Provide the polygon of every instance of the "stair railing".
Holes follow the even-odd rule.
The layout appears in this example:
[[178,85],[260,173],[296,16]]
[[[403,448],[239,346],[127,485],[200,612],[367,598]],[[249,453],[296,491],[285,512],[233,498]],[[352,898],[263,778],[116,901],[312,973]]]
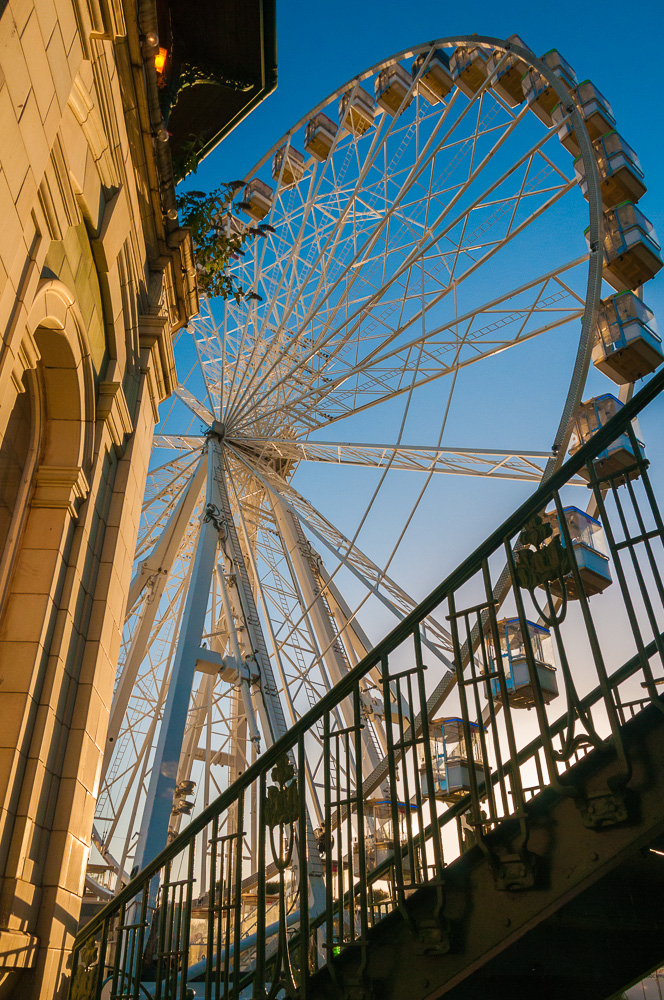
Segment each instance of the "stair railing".
[[[664,389],[664,371],[657,374],[280,740],[268,749],[78,933],[73,948],[70,996],[173,1000],[195,995],[207,999],[284,996],[306,998],[312,976],[326,964],[333,981],[344,975],[346,953],[367,954],[373,925],[398,910],[427,953],[443,953],[451,946],[445,904],[445,868],[468,849],[480,850],[491,866],[497,891],[527,890],[534,883],[536,860],[528,850],[530,801],[545,789],[575,800],[580,822],[596,829],[624,820],[631,767],[622,736],[623,723],[664,694],[664,528],[646,458],[632,423]],[[573,537],[564,512],[572,497],[583,508],[591,495],[608,544],[613,586],[600,594],[585,570],[583,542]],[[379,670],[388,751],[384,765],[368,776],[363,770],[361,681]],[[454,671],[441,679],[441,664],[426,665],[421,623],[432,613],[447,618],[452,636]],[[610,780],[588,798],[575,783],[574,765],[593,749],[611,757]],[[312,778],[323,792],[316,858],[309,838],[299,835],[312,808],[305,763],[315,743],[325,765]],[[243,830],[253,801],[258,803],[257,869],[248,892]],[[500,652],[507,618],[523,637],[519,669]],[[408,898],[425,887],[436,901],[430,919],[418,922]],[[493,587],[506,563],[512,588],[498,613]],[[363,991],[363,960],[351,962],[357,982],[343,981],[343,989]],[[618,469],[602,457],[621,441],[627,458]],[[544,663],[540,639],[547,628],[555,662]],[[324,874],[325,900],[314,894],[310,871]],[[268,909],[266,886],[276,873],[278,905]],[[338,706],[346,699],[354,724],[340,728]],[[441,689],[446,694],[444,721],[434,718]]]

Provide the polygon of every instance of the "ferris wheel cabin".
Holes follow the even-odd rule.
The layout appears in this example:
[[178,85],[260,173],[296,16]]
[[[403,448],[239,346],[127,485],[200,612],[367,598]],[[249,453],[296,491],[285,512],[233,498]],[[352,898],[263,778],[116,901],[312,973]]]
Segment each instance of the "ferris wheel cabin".
[[[431,105],[439,103],[454,89],[454,81],[449,71],[449,58],[443,49],[438,49],[433,52],[418,82],[418,91]],[[411,73],[414,80],[426,61],[428,54],[424,52],[418,55],[412,64]]]
[[376,78],[374,85],[376,103],[388,113],[393,116],[410,105],[413,97],[412,92],[406,103],[405,102],[412,84],[412,78],[406,69],[399,63],[395,63],[380,72]]
[[[522,80],[528,69],[527,64],[518,56],[514,54],[507,54],[499,48],[490,57],[487,64],[487,74],[492,74],[498,65],[502,62],[491,88],[511,107],[516,107],[524,101],[525,97],[522,84]],[[512,35],[506,41],[516,44],[525,49],[529,48],[518,35]]]
[[[595,140],[615,129],[616,122],[610,104],[595,86],[587,79],[570,91],[573,100],[576,105],[589,133],[591,140]],[[580,148],[570,120],[563,104],[559,102],[552,111],[552,120],[554,125],[559,125],[558,134],[559,139],[563,146],[575,157],[579,156]]]
[[[556,91],[538,71],[531,66],[523,77],[523,87],[527,103],[531,109],[547,127],[551,127],[553,123],[552,113],[555,106],[560,103],[560,99]],[[551,50],[542,56],[542,61],[571,93],[577,83],[576,74],[572,68],[563,58],[557,50]]]
[[338,109],[341,126],[357,136],[361,136],[373,126],[375,118],[375,109],[373,100],[369,93],[358,86],[344,93],[340,100]]
[[489,55],[486,50],[478,46],[471,46],[459,45],[450,58],[450,72],[455,83],[466,96],[473,97],[485,82],[487,78],[487,66]]
[[306,152],[314,156],[317,160],[322,161],[326,160],[332,148],[337,132],[337,125],[323,113],[319,113],[306,124],[304,143]]
[[[396,803],[397,819],[397,827],[395,831],[391,799],[366,799],[364,805],[364,816],[372,833],[365,837],[365,863],[369,869],[377,867],[397,850],[405,845],[409,839],[409,814],[416,812],[417,806],[400,801]],[[406,856],[401,859],[402,870],[405,876],[410,877],[410,859]],[[353,866],[355,875],[360,875],[359,858],[355,852]]]
[[[643,457],[643,443],[637,439],[637,444],[640,454],[636,455],[628,434],[624,433],[596,457],[593,463],[596,474],[599,480],[623,475],[623,479],[633,480],[641,476],[636,460]],[[596,433],[624,404],[610,394],[604,394],[581,404],[572,421],[574,437],[569,450],[571,456]],[[580,476],[589,482],[590,476],[585,467],[578,472]]]
[[304,173],[304,155],[296,149],[290,146],[284,145],[277,150],[274,156],[272,166],[272,178],[278,181],[280,177],[282,187],[289,187],[295,185],[301,180]]
[[[499,651],[504,678],[504,692],[498,676],[491,677],[491,690],[494,701],[502,703],[505,693],[511,708],[532,708],[537,703],[534,688],[538,683],[542,699],[546,705],[558,695],[558,690],[555,667],[552,666],[553,656],[549,629],[528,621],[525,638],[519,619],[504,619],[497,623],[500,646]],[[529,651],[526,643],[529,643],[537,682],[532,681],[528,662]],[[492,660],[492,674],[496,673],[495,666]]]
[[258,178],[253,178],[248,184],[245,190],[242,205],[243,210],[258,222],[268,215],[272,206],[274,193],[272,188]]
[[[593,141],[593,149],[598,168],[603,209],[610,209],[625,201],[637,202],[647,190],[643,180],[644,176],[637,155],[621,136],[617,132],[613,131]],[[575,173],[579,179],[583,195],[588,199],[588,190],[583,159],[579,156],[574,162]]]
[[[660,249],[652,224],[633,203],[627,201],[604,213],[603,238],[603,278],[618,291],[634,290],[652,278],[663,266]],[[588,229],[585,236],[588,240]]]
[[[566,525],[585,595],[589,597],[603,592],[612,582],[604,532],[600,522],[585,512],[571,505],[563,510]],[[552,595],[559,597],[563,597],[563,587],[569,600],[578,600],[580,596],[574,574],[570,572],[564,578],[562,584],[556,579],[549,584]],[[555,510],[544,515],[544,520],[551,524],[554,537],[559,537],[563,547],[566,548],[565,534],[561,529],[559,514]]]
[[592,352],[592,360],[596,368],[620,385],[631,383],[655,371],[664,359],[661,342],[653,312],[632,291],[624,291],[601,301]]
[[[471,770],[474,774],[476,785],[481,787],[484,783],[484,767],[482,761],[482,751],[479,725],[475,723],[468,723],[470,730],[470,747],[467,746],[463,730],[463,721],[459,718],[445,718],[432,721],[429,728],[430,733],[434,797],[447,802],[454,802],[466,795],[471,789]],[[423,763],[420,768],[422,796],[430,795],[426,768]]]
[[218,217],[218,223],[221,230],[226,237],[230,237],[239,235],[245,230],[246,226],[235,216],[231,212],[227,212]]

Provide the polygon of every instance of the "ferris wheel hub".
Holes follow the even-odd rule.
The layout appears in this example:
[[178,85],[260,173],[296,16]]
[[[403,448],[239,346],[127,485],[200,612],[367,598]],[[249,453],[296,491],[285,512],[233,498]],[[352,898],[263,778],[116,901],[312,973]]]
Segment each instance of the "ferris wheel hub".
[[213,437],[220,441],[224,440],[226,429],[225,423],[217,420],[213,420],[211,425],[206,434],[206,436]]

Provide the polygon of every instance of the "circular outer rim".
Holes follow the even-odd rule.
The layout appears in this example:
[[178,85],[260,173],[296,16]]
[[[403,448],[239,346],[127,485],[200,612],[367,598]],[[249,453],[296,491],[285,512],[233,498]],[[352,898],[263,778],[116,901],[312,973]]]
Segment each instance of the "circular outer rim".
[[578,348],[567,394],[552,446],[552,456],[547,463],[542,479],[544,483],[563,462],[571,431],[571,419],[580,404],[591,358],[593,332],[596,325],[601,292],[602,274],[601,229],[603,214],[599,176],[591,140],[583,119],[567,90],[545,63],[528,49],[500,38],[474,34],[445,37],[406,49],[385,60],[379,62],[352,78],[321,101],[276,141],[245,177],[247,184],[271,158],[279,147],[290,143],[290,138],[307,124],[309,120],[350,89],[388,66],[434,48],[447,48],[461,44],[472,44],[512,53],[541,74],[556,93],[571,119],[580,148],[588,190],[589,220],[589,263],[584,314]]

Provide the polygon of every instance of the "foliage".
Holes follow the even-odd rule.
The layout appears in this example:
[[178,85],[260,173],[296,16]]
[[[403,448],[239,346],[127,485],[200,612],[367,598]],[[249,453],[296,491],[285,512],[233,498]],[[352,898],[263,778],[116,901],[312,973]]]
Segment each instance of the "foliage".
[[244,256],[246,244],[275,231],[270,225],[262,223],[255,226],[247,226],[237,221],[232,213],[234,196],[244,185],[244,181],[230,181],[208,194],[200,191],[189,191],[178,197],[178,207],[183,225],[191,229],[198,276],[199,290],[209,297],[219,296],[225,299],[232,298],[238,303],[243,299],[261,301],[262,297],[254,291],[244,289],[230,272],[232,262]]

